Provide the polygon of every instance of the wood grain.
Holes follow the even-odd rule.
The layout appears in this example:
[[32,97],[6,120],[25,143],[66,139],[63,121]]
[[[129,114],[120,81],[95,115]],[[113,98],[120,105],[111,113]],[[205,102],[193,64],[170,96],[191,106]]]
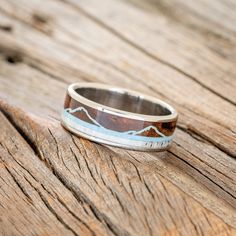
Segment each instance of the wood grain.
[[[0,1],[0,108],[1,112],[0,127],[0,235],[236,235],[236,128],[235,31],[235,4],[231,1],[207,1],[187,2],[182,0],[160,1],[131,0],[127,1],[105,0],[100,4],[93,0],[84,1],[68,0],[63,1],[51,0],[43,4],[38,0]],[[61,127],[59,120],[67,85],[76,81],[96,81],[130,88],[156,96],[168,102],[178,110],[180,116],[174,144],[168,152],[158,153],[149,153],[130,151],[96,144],[70,134]]]

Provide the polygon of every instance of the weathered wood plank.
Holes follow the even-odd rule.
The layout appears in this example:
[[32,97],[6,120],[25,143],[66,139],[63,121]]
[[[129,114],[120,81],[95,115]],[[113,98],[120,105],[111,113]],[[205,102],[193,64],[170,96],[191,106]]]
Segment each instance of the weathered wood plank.
[[[219,55],[201,43],[196,40],[195,35],[183,28],[176,27],[176,24],[168,19],[173,15],[171,13],[164,16],[160,14],[149,14],[129,6],[126,2],[113,0],[114,1],[105,1],[101,4],[97,5],[96,1],[92,0],[88,1],[64,0],[73,7],[104,27],[127,43],[151,57],[181,73],[200,84],[211,91],[233,103],[236,104],[235,95],[236,80],[232,80],[236,75],[235,67],[233,61]],[[231,51],[235,56],[235,40],[233,39]],[[155,3],[160,9],[164,4],[161,0]],[[210,8],[205,8],[206,14],[210,14],[206,11]],[[223,18],[219,16],[218,21]],[[165,12],[168,13],[168,6]],[[186,18],[185,22],[189,21]],[[205,41],[208,39],[205,36]],[[221,46],[218,47],[220,51]]]
[[[234,178],[235,176],[235,164],[226,156],[215,148],[203,143],[204,140],[197,140],[193,137],[186,135],[184,132],[178,131],[176,140],[178,145],[174,145],[171,151],[174,155],[168,154],[169,158],[159,154],[153,155],[131,152],[131,155],[135,157],[138,160],[155,167],[155,171],[171,181],[173,183],[202,203],[206,207],[212,210],[217,214],[234,225],[234,220],[233,216],[235,211],[221,200],[214,195],[216,195],[224,199],[234,206],[235,199],[220,188],[226,188],[235,196]],[[38,107],[44,107],[47,97],[39,96],[34,97],[35,91],[39,89],[46,94],[51,94],[50,87],[41,87],[39,86],[51,80],[45,75],[38,76],[39,72],[36,73],[33,68],[23,69],[28,66],[18,64],[9,66],[7,75],[15,75],[14,71],[21,71],[20,76],[12,77],[9,79],[19,85],[18,79],[24,87],[23,91],[27,91],[22,99],[18,94],[18,99],[23,101],[18,101],[21,106],[25,105],[26,109],[31,108],[34,112],[39,114]],[[62,93],[64,93],[64,88],[56,85],[56,81],[52,80],[51,84],[57,92],[54,99],[55,93],[51,96],[55,103],[57,97],[59,101]],[[45,107],[44,110],[45,114],[50,114],[57,117],[61,106],[58,106],[58,111],[54,112],[54,103],[49,103],[49,106]],[[218,170],[223,171],[227,178],[215,172],[216,165]],[[32,83],[33,77],[40,78],[37,82]],[[27,78],[25,71],[30,72],[30,78]],[[210,189],[215,191],[215,193],[210,192],[206,189]],[[182,162],[179,158],[180,156],[186,163]],[[130,153],[125,152],[124,155],[130,155]],[[214,182],[221,185],[221,187],[217,186]],[[120,150],[116,150],[117,154],[121,152]],[[202,184],[198,184],[200,178],[201,180]],[[164,158],[165,162],[164,163],[160,157]],[[32,97],[30,101],[26,98]],[[32,84],[29,91],[29,84]],[[187,152],[186,149],[190,151],[191,153]],[[7,68],[6,64],[3,68]],[[26,78],[23,80],[18,78]],[[29,104],[25,104],[27,100]],[[191,165],[196,167],[194,169]],[[14,86],[13,91],[16,89]],[[11,86],[5,86],[9,88]],[[175,155],[179,157],[177,159]]]
[[[0,150],[1,165],[4,171],[0,173],[0,216],[6,220],[0,221],[0,233],[19,235],[27,233],[25,225],[31,224],[27,234],[90,235],[213,235],[234,235],[236,226],[236,162],[236,121],[235,95],[236,90],[234,60],[235,56],[235,28],[231,21],[235,18],[231,10],[233,3],[217,1],[215,5],[208,1],[208,11],[202,12],[206,4],[202,1],[191,3],[180,0],[172,0],[167,3],[162,1],[157,2],[133,0],[128,2],[104,0],[99,6],[95,1],[53,0],[43,4],[38,0],[28,1],[24,0],[4,2],[0,0],[0,97],[8,103],[0,101],[0,107],[5,116],[1,115]],[[180,113],[180,119],[176,135],[175,142],[169,152],[161,153],[140,153],[96,144],[73,136],[61,128],[59,121],[65,90],[68,83],[84,80],[108,83],[134,89],[157,96],[173,104]],[[219,30],[221,16],[225,17],[225,27]],[[9,222],[13,222],[14,227],[8,230]],[[17,207],[13,207],[12,201],[18,202]],[[184,18],[180,17],[188,9]],[[227,8],[229,14],[223,15]],[[176,6],[181,9],[174,12]],[[23,107],[23,111],[14,106]]]
[[[227,184],[227,190],[229,187],[229,192],[230,194],[234,194],[235,190],[233,184],[231,188],[230,186],[230,183]],[[228,172],[228,166],[232,166],[234,169],[234,164],[233,166],[231,162],[229,162],[229,165],[222,171],[227,174],[232,172]],[[229,195],[228,198],[226,193],[226,197],[227,201],[233,204],[234,200],[230,199],[233,197]],[[191,116],[189,119],[187,129],[189,126],[191,131]],[[58,90],[58,88],[55,90],[60,91],[62,92],[58,93],[55,93],[56,95],[65,93],[64,92],[64,90]],[[215,129],[217,133],[218,132],[219,132],[221,127],[218,127]],[[11,74],[9,69],[7,72],[5,73],[5,77],[7,74]],[[192,151],[192,153],[196,153],[200,150],[196,149],[198,150],[194,151],[191,150],[190,152]],[[197,126],[193,128],[194,131],[194,128],[198,131],[198,125],[195,125]],[[233,145],[229,145],[229,150],[232,149]],[[198,116],[197,118],[198,122],[202,119]],[[229,141],[234,142],[234,139],[227,138],[229,139]],[[183,111],[181,115],[184,115],[185,111],[184,113],[185,110],[182,109]],[[213,168],[215,164],[215,163],[213,161],[212,166]],[[73,81],[69,75],[68,78],[72,81]],[[37,87],[37,82],[35,85],[35,90]],[[197,142],[195,141],[197,140],[193,139],[193,143]],[[185,114],[185,123],[187,119]],[[53,95],[51,92],[50,96],[52,97]],[[205,158],[203,155],[202,159],[204,160]],[[12,74],[14,74],[14,70],[13,69]],[[60,100],[59,96],[57,96],[59,100]],[[206,129],[204,126],[202,129]],[[212,132],[208,132],[211,134],[212,136]],[[225,194],[223,191],[223,195],[225,196]],[[204,125],[204,120],[202,122]],[[224,129],[224,134],[226,133]],[[37,108],[34,110],[37,111]],[[187,158],[188,159],[189,159],[188,155]],[[34,103],[37,104],[38,102]],[[184,135],[183,140],[185,137]],[[20,82],[21,81],[17,82],[20,83]],[[50,91],[46,92],[49,93],[49,92]],[[48,100],[46,99],[45,99],[46,101]],[[57,99],[53,100],[56,101],[56,100]],[[45,104],[45,103],[46,102],[42,103]],[[212,176],[212,174],[209,175]],[[224,182],[223,185],[225,185]],[[52,107],[54,106],[53,104]],[[59,105],[58,108],[59,110]],[[231,135],[230,133],[229,136]],[[227,143],[229,142],[224,142]],[[211,126],[210,128],[212,128]],[[232,171],[234,171],[233,169]],[[209,125],[209,122],[208,123]],[[219,159],[220,161],[220,158]]]
[[[225,125],[232,125],[235,130],[235,123],[233,118],[229,124],[230,118],[235,116],[235,107],[216,96],[200,85],[191,81],[188,76],[181,74],[172,69],[165,66],[134,48],[98,24],[94,24],[93,20],[82,15],[66,5],[61,5],[56,1],[50,1],[50,6],[42,5],[36,0],[27,2],[19,2],[19,8],[24,7],[21,11],[14,12],[15,2],[8,1],[8,4],[2,4],[6,9],[3,10],[29,25],[36,27],[33,20],[29,21],[36,11],[39,15],[41,11],[52,20],[47,23],[54,29],[53,38],[45,37],[29,28],[20,26],[15,29],[15,36],[18,44],[24,46],[23,50],[31,51],[31,63],[33,56],[39,60],[37,55],[43,53],[42,49],[46,48],[52,53],[49,58],[48,63],[57,62],[62,69],[59,71],[64,79],[71,76],[72,71],[83,74],[81,71],[88,70],[84,74],[105,82],[112,81],[117,84],[130,84],[129,77],[134,78],[137,82],[142,83],[139,87],[143,90],[148,86],[155,89],[154,93],[162,93],[169,97],[178,97],[177,102],[181,105],[194,107],[199,114],[209,117],[215,121]],[[218,86],[233,99],[236,85],[230,75],[225,78],[231,80],[227,83],[222,80],[218,81],[214,71],[208,74],[206,82],[214,75],[214,80],[211,84],[213,89]],[[223,63],[229,63],[232,69],[231,72],[234,73],[234,66],[232,62],[225,60],[220,66],[204,63],[211,70],[223,70],[230,67],[225,67]],[[203,48],[202,50],[194,49],[208,55],[207,49]],[[32,45],[39,47],[34,50],[42,50],[40,51],[33,51]],[[188,52],[192,57],[199,58],[195,54]],[[192,61],[188,58],[188,63],[195,63],[196,58]],[[223,87],[229,86],[232,93]],[[32,42],[32,38],[38,38],[35,43]],[[110,49],[108,53],[104,53],[107,47]],[[26,45],[22,45],[21,41],[29,43]],[[207,98],[207,105],[204,100],[199,98]],[[79,18],[80,27],[78,27],[77,18]],[[55,9],[55,13],[50,11],[51,8]],[[109,63],[113,65],[113,68],[108,67]],[[211,61],[216,62],[213,55]],[[58,73],[60,68],[57,69],[54,73]],[[188,48],[194,48],[194,44],[190,46]],[[189,67],[195,69],[197,65]],[[171,50],[167,48],[166,54]],[[201,72],[197,75],[200,79]],[[219,71],[218,76],[223,73]],[[181,61],[181,56],[177,61]],[[69,70],[64,70],[70,66]],[[92,2],[89,6],[93,7]],[[224,111],[220,108],[225,107]],[[117,67],[120,71],[116,71]],[[155,86],[158,82],[159,86]],[[8,42],[11,39],[7,38]]]
[[[12,167],[17,168],[16,173],[10,168],[24,194],[29,197],[32,204],[38,204],[41,200],[63,225],[68,226],[70,231],[76,235],[83,229],[86,235],[93,230],[99,235],[97,222],[91,223],[92,216],[102,223],[103,227],[107,226],[115,235],[146,235],[165,234],[196,235],[206,232],[213,235],[224,231],[224,235],[229,235],[235,232],[232,228],[223,223],[220,219],[184,193],[156,172],[152,165],[146,165],[144,161],[138,161],[127,153],[119,153],[114,150],[73,136],[65,131],[56,120],[47,120],[31,115],[2,103],[1,108],[6,112],[7,116],[33,149],[29,151],[29,146],[16,132],[5,118],[1,117],[1,126],[5,127],[1,135],[1,151],[9,150],[10,155],[1,154],[2,166],[9,166],[12,161]],[[8,210],[9,203],[3,204]],[[84,223],[78,228],[81,219]],[[16,139],[11,139],[10,136],[16,136]],[[26,158],[29,152],[31,158]]]
[[[201,0],[197,1],[186,1],[180,0],[160,1],[150,0],[146,1],[136,0],[127,1],[135,5],[134,6],[140,7],[144,10],[148,11],[154,14],[166,16],[170,21],[173,20],[173,24],[177,27],[186,27],[193,33],[195,32],[194,36],[196,36],[198,40],[202,38],[201,42],[213,49],[212,46],[217,45],[219,46],[214,49],[219,49],[216,51],[224,57],[230,58],[230,56],[234,53],[229,51],[232,46],[232,43],[235,42],[235,37],[236,28],[234,22],[236,18],[234,12],[235,7],[235,2],[230,0],[224,1],[217,0],[215,1],[210,0],[206,2],[207,1]],[[221,43],[225,46],[221,51],[219,47]]]
[[[196,124],[199,120],[198,116],[205,117],[206,122],[210,119],[214,122],[209,122],[207,127],[201,126],[200,135],[206,138],[211,142],[217,145],[231,155],[235,156],[236,152],[234,133],[236,128],[235,121],[236,110],[234,106],[223,100],[179,74],[146,57],[143,54],[131,49],[131,54],[126,57],[131,58],[129,62],[141,64],[128,66],[124,75],[122,65],[116,65],[115,68],[121,66],[118,71],[112,67],[108,66],[102,62],[77,50],[68,47],[68,43],[65,45],[57,42],[29,28],[22,26],[17,26],[18,22],[12,21],[17,25],[14,34],[14,38],[9,35],[4,34],[2,44],[3,49],[11,44],[11,48],[21,54],[25,62],[44,70],[55,76],[71,82],[79,79],[78,75],[84,80],[100,81],[110,83],[112,77],[112,83],[129,87],[131,85],[138,90],[156,95],[174,104],[179,111],[181,115],[187,115],[189,120],[188,124]],[[122,43],[122,48],[116,52],[130,52],[130,47],[118,40],[113,35],[112,42],[116,42],[118,48]],[[112,35],[101,29],[96,27],[94,32],[107,36],[102,42],[109,39]],[[33,47],[31,38],[33,34],[37,38],[36,43]],[[50,55],[44,55],[45,49],[45,45],[47,45],[47,51],[50,51]],[[143,77],[137,76],[138,72],[145,75]],[[71,45],[76,44],[72,37]],[[70,16],[73,16],[71,10],[69,10]],[[193,128],[198,131],[198,125]],[[73,66],[77,61],[77,67]],[[100,53],[95,49],[96,54]],[[63,14],[59,19],[63,19]],[[225,130],[221,133],[222,128]],[[84,28],[82,23],[81,28]],[[23,43],[28,41],[28,44]],[[95,24],[92,24],[90,28]],[[144,64],[146,69],[144,70]]]
[[37,151],[32,149],[5,117],[1,113],[0,125],[1,129],[0,140],[0,163],[1,169],[0,180],[1,184],[0,193],[0,231],[1,235],[78,235],[82,234],[87,235],[94,235],[94,230],[97,235],[104,235],[109,232],[109,229],[103,225],[97,217],[91,210],[89,205],[84,202],[79,202],[67,188],[62,183],[45,164],[43,159],[41,159],[36,155]]

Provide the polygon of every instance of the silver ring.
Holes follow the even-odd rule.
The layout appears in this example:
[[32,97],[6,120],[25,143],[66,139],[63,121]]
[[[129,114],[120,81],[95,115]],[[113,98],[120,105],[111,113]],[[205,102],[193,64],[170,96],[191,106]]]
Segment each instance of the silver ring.
[[64,105],[64,109],[62,115],[62,125],[71,132],[85,138],[96,142],[129,149],[146,151],[155,150],[166,150],[171,144],[178,116],[176,111],[171,106],[159,99],[130,90],[97,83],[74,83],[69,86],[67,92]]

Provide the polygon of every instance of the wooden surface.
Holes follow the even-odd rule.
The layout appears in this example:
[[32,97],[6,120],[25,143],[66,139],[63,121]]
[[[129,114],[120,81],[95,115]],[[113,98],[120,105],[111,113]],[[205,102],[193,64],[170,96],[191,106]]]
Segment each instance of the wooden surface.
[[[236,64],[236,2],[232,0],[203,0],[195,1],[173,0],[168,1],[142,0],[119,1],[115,0],[50,0],[46,1],[34,0],[0,0],[0,184],[0,235],[181,235],[236,235]],[[169,151],[161,153],[151,152],[135,152],[97,144],[74,136],[64,130],[60,124],[60,113],[68,84],[79,81],[93,81],[117,85],[150,94],[169,102],[177,109],[180,115],[174,143]]]

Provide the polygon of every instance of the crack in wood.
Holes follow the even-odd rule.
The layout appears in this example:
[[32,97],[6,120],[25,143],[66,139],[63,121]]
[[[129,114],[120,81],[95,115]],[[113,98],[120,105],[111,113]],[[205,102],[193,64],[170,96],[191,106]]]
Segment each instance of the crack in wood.
[[6,165],[5,164],[5,168],[10,176],[11,176],[17,186],[18,186],[20,190],[26,198],[31,205],[32,203],[32,199],[25,189],[23,185],[18,180]]
[[177,125],[177,128],[188,134],[193,138],[197,140],[205,143],[209,143],[211,144],[224,153],[226,153],[229,157],[236,158],[234,151],[233,152],[225,147],[219,143],[214,142],[214,139],[210,139],[207,135],[201,134],[203,133],[198,132],[190,127],[187,128],[183,126],[179,125]]
[[[168,152],[169,152],[177,158],[179,159],[192,168],[203,176],[209,181],[211,182],[221,190],[222,190],[222,192],[227,194],[235,200],[236,200],[236,197],[230,192],[226,189],[220,185],[215,181],[209,177],[200,170],[194,166],[190,163],[185,160],[179,156],[177,155],[173,152],[169,150]],[[231,201],[228,201],[234,208],[235,206]],[[208,186],[205,187],[209,188]],[[193,155],[192,152],[191,155]],[[213,190],[209,189],[210,190],[212,191]]]
[[30,185],[38,194],[40,198],[46,207],[56,218],[64,227],[73,233],[73,235],[78,236],[79,236],[63,219],[58,213],[57,215],[57,213],[50,204],[50,203],[47,199],[47,198],[43,196],[43,195],[37,188],[33,186],[31,182],[26,178],[25,179]]

